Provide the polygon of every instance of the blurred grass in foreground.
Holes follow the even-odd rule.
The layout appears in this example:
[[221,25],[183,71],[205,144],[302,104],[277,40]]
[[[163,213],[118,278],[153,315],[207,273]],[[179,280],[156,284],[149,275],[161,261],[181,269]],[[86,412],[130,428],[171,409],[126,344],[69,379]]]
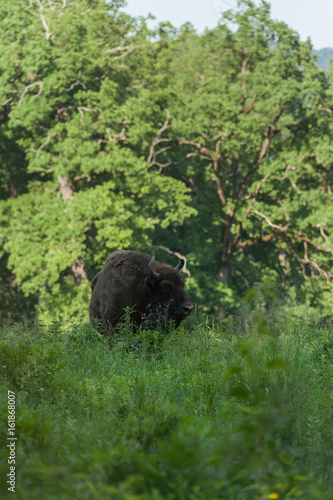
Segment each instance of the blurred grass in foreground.
[[328,324],[320,326],[310,318],[294,319],[288,310],[275,304],[268,287],[249,292],[239,316],[230,317],[210,325],[192,319],[190,324],[167,335],[157,331],[132,335],[125,323],[111,350],[103,337],[96,333],[89,323],[65,328],[56,322],[47,328],[39,324],[2,324],[0,345],[1,395],[1,498],[10,498],[5,477],[8,472],[7,425],[7,390],[15,391],[17,405],[16,498],[35,499],[199,499],[333,499],[333,430],[332,421],[333,367],[333,328]]

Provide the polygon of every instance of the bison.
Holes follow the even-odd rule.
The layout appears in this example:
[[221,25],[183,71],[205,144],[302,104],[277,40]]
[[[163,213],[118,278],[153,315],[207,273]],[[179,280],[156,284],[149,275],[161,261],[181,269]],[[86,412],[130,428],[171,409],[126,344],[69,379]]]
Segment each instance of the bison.
[[107,334],[114,333],[114,329],[124,315],[124,308],[129,307],[131,311],[131,320],[135,330],[153,330],[159,323],[164,329],[171,321],[177,328],[183,320],[191,314],[193,307],[184,289],[184,282],[179,272],[185,263],[182,258],[175,268],[169,265],[157,262],[154,257],[145,254],[123,250],[110,253],[106,265],[93,279],[91,284],[92,294],[89,310],[90,319],[97,321],[102,331]]

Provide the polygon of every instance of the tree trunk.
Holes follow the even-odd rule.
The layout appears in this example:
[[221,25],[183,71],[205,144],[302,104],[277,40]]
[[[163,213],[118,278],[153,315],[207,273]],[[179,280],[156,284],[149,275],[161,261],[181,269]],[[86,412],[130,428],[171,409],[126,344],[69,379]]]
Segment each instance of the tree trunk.
[[60,184],[60,192],[63,197],[64,200],[67,201],[73,198],[74,190],[74,186],[72,182],[68,180],[68,176],[64,176],[58,176],[58,180]]
[[78,286],[80,285],[82,281],[84,281],[88,280],[87,272],[85,268],[84,269],[84,264],[83,259],[79,258],[75,259],[71,267],[72,273],[74,277],[75,285]]
[[[223,283],[227,288],[229,285],[230,269],[231,265],[230,261],[224,261],[222,256],[220,263],[220,264],[217,275],[217,280]],[[220,318],[225,318],[227,313],[223,305],[224,304],[218,304],[214,306],[214,316]]]
[[230,262],[222,262],[218,270],[218,274],[217,279],[221,282],[227,287],[229,286],[230,266]]

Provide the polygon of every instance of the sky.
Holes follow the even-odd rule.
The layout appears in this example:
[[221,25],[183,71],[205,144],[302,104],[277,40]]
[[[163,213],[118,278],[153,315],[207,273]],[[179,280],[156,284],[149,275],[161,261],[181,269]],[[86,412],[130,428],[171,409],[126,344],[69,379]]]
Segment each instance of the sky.
[[[192,23],[199,33],[204,31],[205,27],[212,28],[216,26],[222,11],[233,8],[237,5],[237,0],[127,0],[127,6],[124,10],[131,15],[136,17],[141,16],[145,17],[150,13],[154,15],[158,21],[169,21],[177,27],[188,21]],[[281,21],[285,21],[288,25],[299,33],[304,42],[309,36],[315,49],[327,47],[333,47],[333,0],[270,0],[271,8],[271,17]],[[255,0],[255,4],[260,4],[259,0]]]

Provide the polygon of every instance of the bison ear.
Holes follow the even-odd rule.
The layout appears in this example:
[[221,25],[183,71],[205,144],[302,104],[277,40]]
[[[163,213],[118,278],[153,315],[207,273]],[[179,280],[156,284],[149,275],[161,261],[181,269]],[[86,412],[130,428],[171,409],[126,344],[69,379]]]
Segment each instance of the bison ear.
[[144,281],[145,287],[151,290],[154,288],[155,284],[155,279],[150,276],[149,276],[147,277],[146,277]]

